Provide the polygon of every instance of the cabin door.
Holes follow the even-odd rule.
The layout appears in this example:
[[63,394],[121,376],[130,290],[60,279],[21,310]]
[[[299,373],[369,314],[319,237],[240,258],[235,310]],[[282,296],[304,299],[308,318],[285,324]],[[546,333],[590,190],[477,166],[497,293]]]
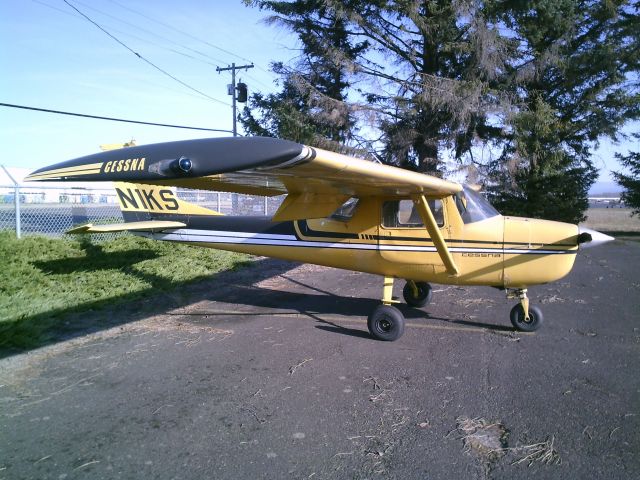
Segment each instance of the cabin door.
[[[442,262],[414,204],[411,199],[395,199],[381,202],[381,219],[379,233],[379,252],[384,259],[392,262],[404,264],[443,266]],[[430,207],[445,240],[448,236],[441,200],[429,200]]]

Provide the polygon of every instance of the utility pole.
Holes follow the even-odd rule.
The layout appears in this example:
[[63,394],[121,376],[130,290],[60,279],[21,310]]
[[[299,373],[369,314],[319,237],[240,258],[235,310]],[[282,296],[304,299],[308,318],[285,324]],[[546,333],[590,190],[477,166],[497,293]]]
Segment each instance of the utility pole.
[[233,127],[233,136],[236,137],[237,135],[237,109],[236,102],[239,101],[242,103],[246,102],[246,84],[241,83],[239,86],[243,86],[244,97],[239,99],[236,98],[236,70],[247,70],[250,68],[254,68],[254,64],[238,66],[234,63],[229,67],[223,68],[217,67],[216,70],[219,73],[230,70],[232,73],[232,83],[228,87],[228,94],[232,96]]

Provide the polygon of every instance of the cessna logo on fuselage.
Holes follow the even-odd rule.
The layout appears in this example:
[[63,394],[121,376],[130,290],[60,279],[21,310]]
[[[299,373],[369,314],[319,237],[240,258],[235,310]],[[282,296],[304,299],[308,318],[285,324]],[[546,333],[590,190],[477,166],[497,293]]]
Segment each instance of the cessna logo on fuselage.
[[175,211],[179,209],[179,204],[172,190],[168,189],[156,190],[158,189],[130,188],[125,189],[115,188],[123,209],[138,209],[156,211]]
[[133,158],[111,161],[109,161],[104,164],[103,173],[125,172],[134,171],[144,171],[146,157],[140,158]]

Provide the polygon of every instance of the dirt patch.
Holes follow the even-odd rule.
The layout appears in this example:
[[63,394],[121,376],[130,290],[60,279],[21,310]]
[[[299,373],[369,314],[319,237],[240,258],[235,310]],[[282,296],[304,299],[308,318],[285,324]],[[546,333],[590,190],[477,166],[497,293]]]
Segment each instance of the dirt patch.
[[463,442],[465,451],[474,455],[483,461],[490,463],[494,462],[501,458],[508,450],[507,437],[508,439],[508,432],[504,425],[498,421],[491,422],[481,418],[458,417],[457,422],[457,430]]

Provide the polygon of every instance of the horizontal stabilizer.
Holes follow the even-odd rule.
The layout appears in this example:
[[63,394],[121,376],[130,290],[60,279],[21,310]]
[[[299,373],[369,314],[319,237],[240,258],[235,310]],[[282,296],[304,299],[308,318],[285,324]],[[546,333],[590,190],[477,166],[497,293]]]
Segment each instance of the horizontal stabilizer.
[[106,233],[128,231],[159,231],[167,229],[174,229],[186,227],[185,223],[173,221],[153,221],[145,221],[121,223],[116,224],[96,225],[90,223],[72,228],[65,233],[69,234],[100,233]]

